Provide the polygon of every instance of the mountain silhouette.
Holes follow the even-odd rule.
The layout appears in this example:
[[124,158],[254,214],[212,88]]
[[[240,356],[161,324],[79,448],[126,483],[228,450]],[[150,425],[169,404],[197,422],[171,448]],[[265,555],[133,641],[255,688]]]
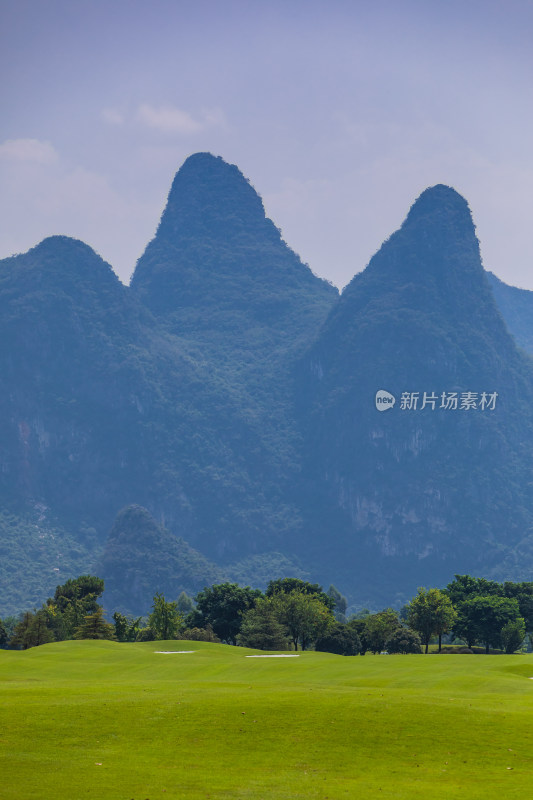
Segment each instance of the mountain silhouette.
[[[531,499],[522,479],[532,468],[530,449],[523,444],[532,438],[533,383],[530,363],[514,344],[495,303],[482,266],[468,203],[451,188],[440,185],[426,190],[415,202],[401,228],[388,239],[363,272],[349,283],[299,368],[299,404],[303,438],[306,443],[305,474],[314,486],[315,503],[310,508],[308,528],[314,523],[313,542],[326,535],[332,519],[339,534],[328,551],[331,569],[343,570],[366,591],[411,583],[440,580],[457,571],[497,569],[504,549],[514,547],[531,525]],[[397,401],[383,413],[376,408],[376,393],[386,389]],[[325,559],[316,547],[314,558]]]
[[[527,353],[527,296],[502,287],[484,271],[468,203],[453,189],[439,184],[421,193],[402,224],[342,293],[314,275],[284,241],[258,195],[236,166],[205,152],[190,157],[176,174],[158,230],[138,263],[130,287],[122,285],[109,266],[85,243],[54,235],[24,254],[0,261],[0,543],[2,550],[0,612],[27,589],[28,604],[52,593],[59,574],[64,582],[73,570],[101,570],[109,583],[107,596],[115,607],[139,612],[152,591],[189,592],[218,576],[264,584],[291,571],[314,581],[339,586],[352,602],[403,603],[421,585],[444,585],[459,571],[517,580],[528,576],[533,564],[533,411],[533,366]],[[18,540],[32,543],[32,554],[22,560]]]

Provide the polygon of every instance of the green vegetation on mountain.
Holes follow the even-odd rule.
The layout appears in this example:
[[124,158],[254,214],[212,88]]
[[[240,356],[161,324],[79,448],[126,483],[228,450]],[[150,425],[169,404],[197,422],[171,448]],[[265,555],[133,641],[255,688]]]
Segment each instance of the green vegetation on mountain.
[[96,571],[103,576],[106,585],[105,604],[110,608],[117,608],[128,613],[143,614],[150,607],[152,599],[157,592],[176,598],[184,591],[192,595],[205,586],[223,580],[224,572],[181,539],[175,536],[156,522],[146,509],[139,506],[131,506],[122,510],[117,516]]
[[84,529],[77,538],[58,525],[43,520],[43,509],[37,507],[21,517],[9,511],[0,511],[0,609],[2,616],[8,616],[30,607],[39,606],[47,596],[52,593],[59,579],[78,574],[86,569],[92,560],[92,532]]
[[509,331],[513,336],[518,346],[522,348],[531,355],[533,355],[533,291],[510,286],[499,279],[492,272],[487,272],[487,277],[493,293],[496,303]]
[[[517,546],[527,549],[533,522],[530,485],[533,468],[532,449],[524,443],[533,441],[533,377],[529,360],[515,345],[498,311],[482,267],[470,211],[464,199],[447,186],[437,186],[425,191],[413,206],[401,228],[388,239],[363,272],[355,276],[332,311],[318,339],[301,362],[298,374],[299,416],[305,451],[304,474],[313,487],[305,519],[306,536],[314,543],[322,541],[331,527],[336,531],[336,549],[317,547],[311,554],[344,585],[356,582],[363,597],[366,593],[391,597],[391,585],[401,599],[402,587],[425,582],[424,575],[431,574],[433,583],[445,583],[448,576],[459,571],[493,572],[495,577],[528,578],[532,566],[529,558],[507,564]],[[397,398],[394,406],[381,413],[375,403],[377,390],[385,390]],[[497,392],[494,408],[488,409],[481,397]],[[474,407],[460,400],[473,396]],[[450,395],[456,397],[456,405],[446,403]]]
[[[123,286],[106,263],[83,242],[52,235],[25,254],[0,261],[0,531],[0,610],[3,616],[39,605],[59,580],[94,570],[106,579],[106,606],[124,615],[142,615],[158,591],[174,599],[223,581],[266,588],[269,581],[288,578],[343,586],[348,603],[401,606],[420,584],[445,585],[454,573],[474,572],[500,580],[528,579],[533,567],[533,508],[530,487],[533,470],[533,366],[506,328],[484,273],[468,205],[452,188],[438,185],[422,193],[404,223],[342,294],[314,274],[283,241],[280,231],[265,214],[261,198],[237,168],[205,152],[189,157],[174,179],[159,228],[138,263],[130,287]],[[375,395],[379,389],[393,393],[397,404],[383,414],[375,409]],[[443,406],[452,397],[474,397],[475,408]],[[405,396],[417,399],[417,409],[406,407]]]

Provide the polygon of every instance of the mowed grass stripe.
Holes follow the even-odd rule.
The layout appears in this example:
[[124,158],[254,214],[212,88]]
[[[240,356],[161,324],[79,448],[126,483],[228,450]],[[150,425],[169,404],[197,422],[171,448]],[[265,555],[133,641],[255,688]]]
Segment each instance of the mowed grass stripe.
[[528,797],[533,769],[532,696],[533,657],[529,656],[342,657],[306,652],[298,659],[247,659],[248,650],[194,642],[194,654],[164,655],[153,651],[177,647],[173,642],[130,645],[102,642],[65,642],[20,653],[0,652],[1,798],[103,798],[129,800],[164,798],[355,798],[366,792],[392,798],[445,797]]

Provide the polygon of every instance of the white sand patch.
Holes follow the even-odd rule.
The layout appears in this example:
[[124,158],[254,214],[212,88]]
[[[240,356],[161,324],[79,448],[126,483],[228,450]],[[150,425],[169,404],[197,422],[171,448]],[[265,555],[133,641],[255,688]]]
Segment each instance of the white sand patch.
[[187,650],[183,650],[181,651],[154,651],[155,653],[162,654],[184,654],[193,653],[197,651]]
[[250,655],[244,656],[247,658],[292,658],[299,657],[299,654],[267,654],[265,655]]

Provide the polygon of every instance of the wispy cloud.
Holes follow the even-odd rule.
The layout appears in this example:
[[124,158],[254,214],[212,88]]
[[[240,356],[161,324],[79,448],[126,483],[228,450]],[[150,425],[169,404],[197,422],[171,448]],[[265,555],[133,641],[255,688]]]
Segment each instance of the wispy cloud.
[[171,133],[185,135],[195,134],[212,127],[225,126],[225,120],[223,112],[218,109],[209,109],[203,110],[194,117],[190,112],[171,105],[164,105],[156,107],[149,104],[142,104],[137,111],[137,118],[142,124],[166,134]]
[[114,126],[118,126],[123,124],[125,120],[124,114],[116,109],[110,108],[106,108],[101,111],[101,115],[105,122],[109,124]]
[[30,139],[16,139],[0,143],[0,217],[2,224],[0,257],[25,251],[47,236],[58,234],[71,236],[82,240],[93,247],[112,264],[121,278],[127,281],[136,261],[152,235],[157,221],[143,191],[125,192],[117,188],[105,173],[74,163],[48,143]]
[[3,161],[36,163],[41,164],[50,164],[55,163],[58,159],[58,154],[52,145],[48,142],[30,138],[21,138],[17,139],[9,139],[0,144],[0,157]]

